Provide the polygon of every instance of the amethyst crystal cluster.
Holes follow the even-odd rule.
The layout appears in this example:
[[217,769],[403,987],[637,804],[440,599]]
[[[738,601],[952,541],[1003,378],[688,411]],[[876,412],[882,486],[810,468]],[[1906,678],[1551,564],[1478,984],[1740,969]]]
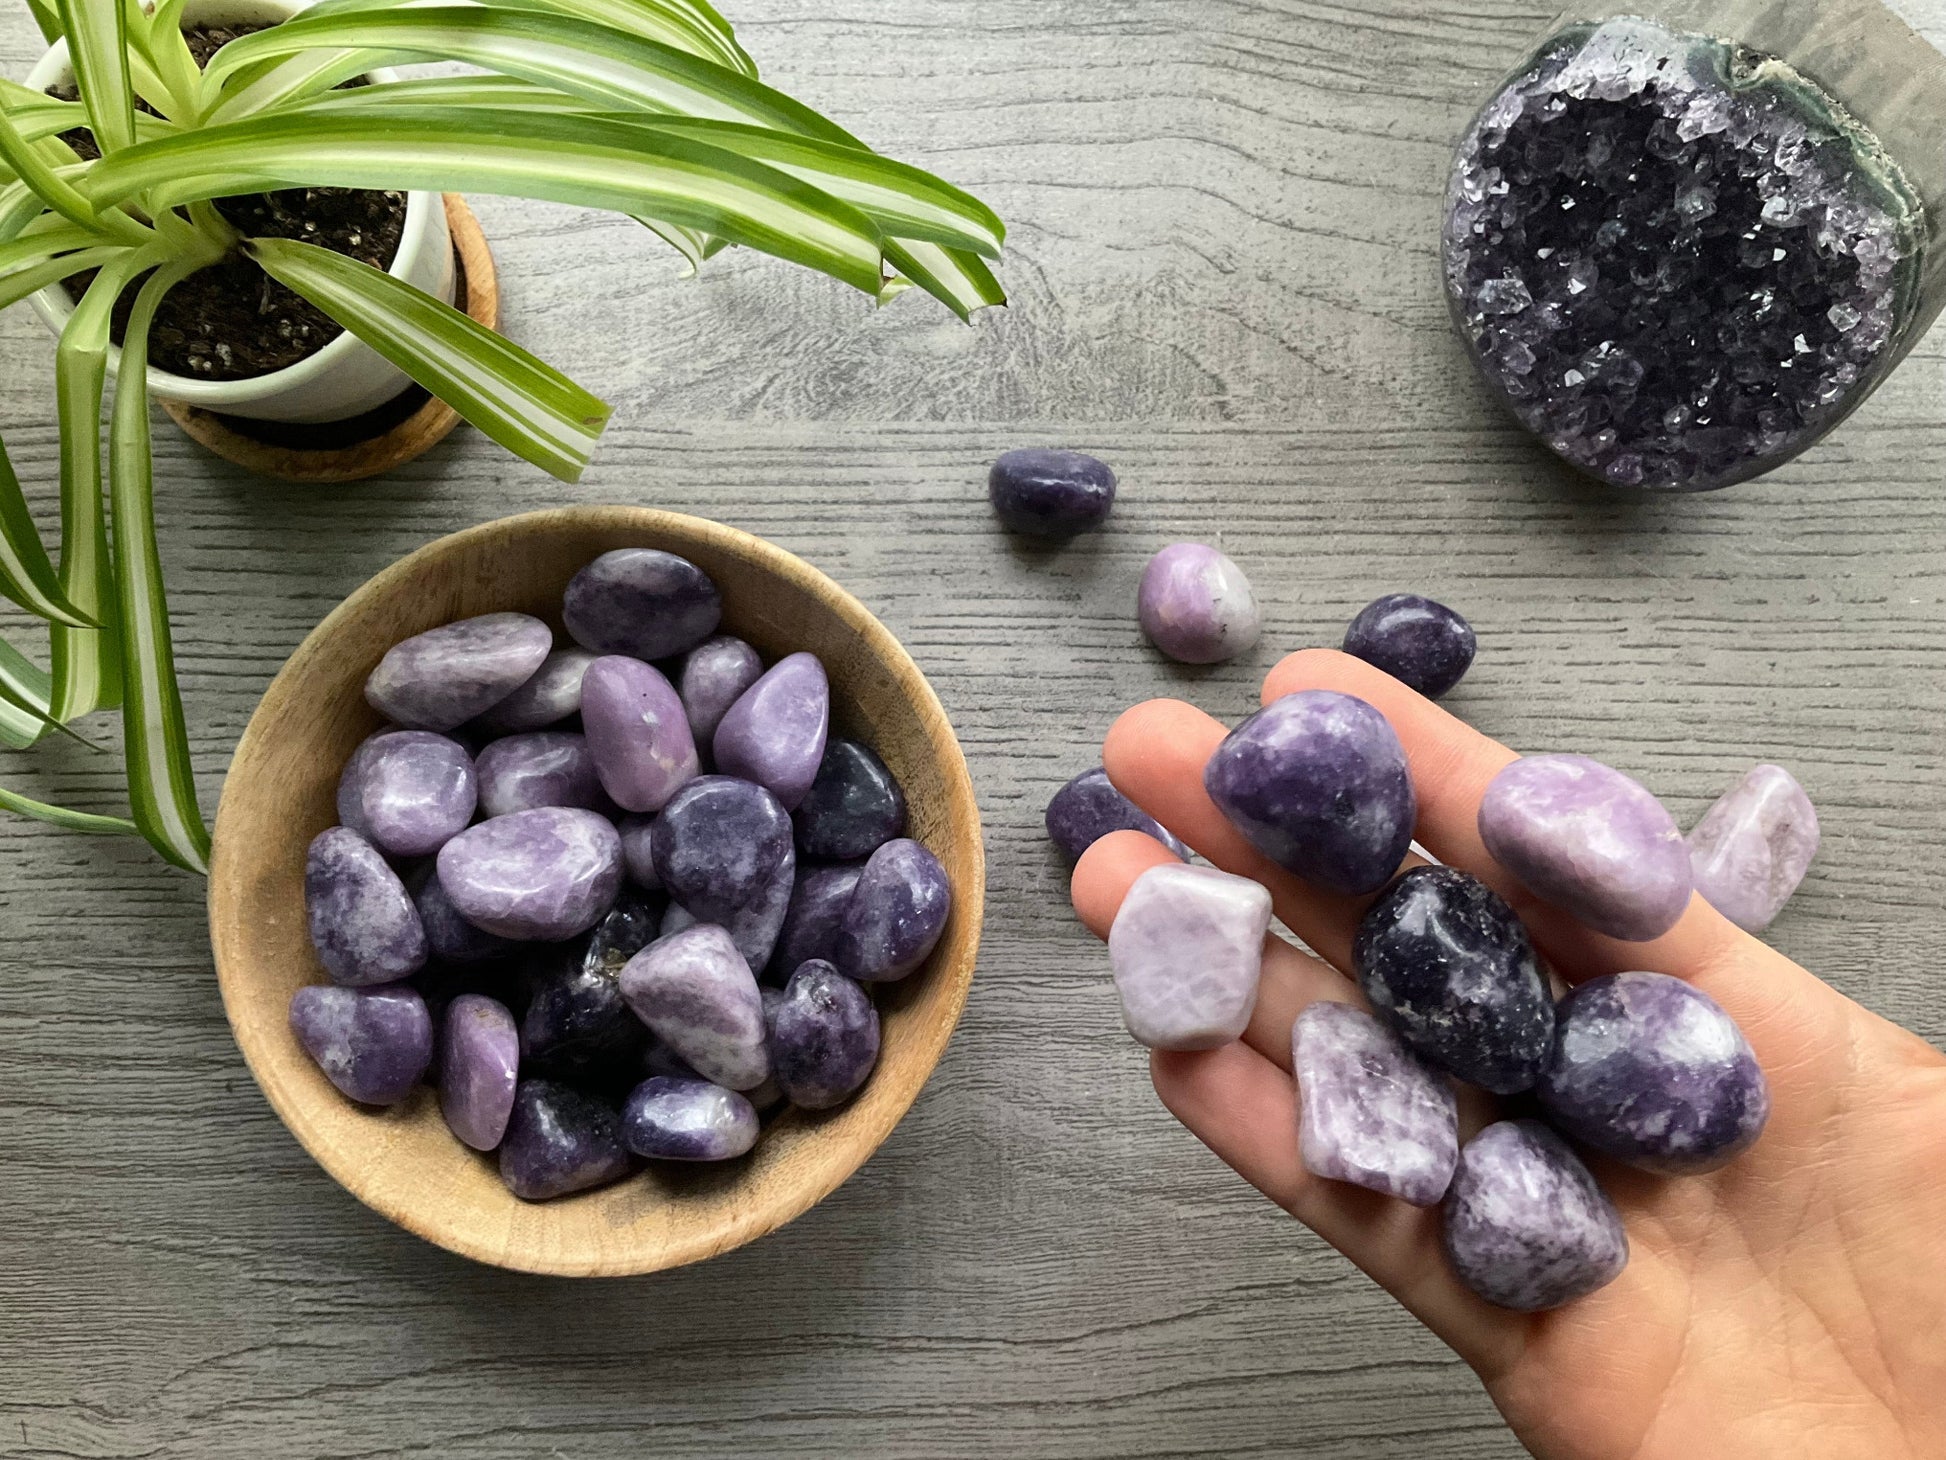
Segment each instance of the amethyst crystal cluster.
[[633,548],[603,555],[569,584],[562,615],[578,647],[555,649],[546,623],[521,613],[492,614],[430,631],[391,649],[367,685],[367,699],[398,726],[367,739],[344,768],[337,800],[341,823],[311,844],[306,881],[308,928],[330,984],[300,988],[289,1007],[292,1031],[329,1080],[354,1101],[390,1106],[432,1082],[451,1131],[471,1149],[495,1153],[502,1180],[522,1199],[543,1200],[620,1179],[640,1160],[711,1161],[744,1155],[760,1137],[763,1114],[785,1104],[823,1110],[846,1102],[873,1074],[881,1041],[874,986],[914,974],[944,934],[953,892],[940,860],[906,833],[906,795],[870,747],[829,733],[830,686],[815,655],[793,653],[767,669],[754,647],[717,632],[722,600],[700,568],[669,553]]
[[1918,270],[1923,209],[1880,143],[1813,84],[1779,59],[1635,18],[1566,28],[1486,104],[1461,142],[1450,184],[1443,233],[1446,284],[1457,324],[1479,368],[1525,426],[1570,463],[1615,485],[1677,491],[1719,488],[1769,470],[1809,445],[1865,396],[1898,354]]

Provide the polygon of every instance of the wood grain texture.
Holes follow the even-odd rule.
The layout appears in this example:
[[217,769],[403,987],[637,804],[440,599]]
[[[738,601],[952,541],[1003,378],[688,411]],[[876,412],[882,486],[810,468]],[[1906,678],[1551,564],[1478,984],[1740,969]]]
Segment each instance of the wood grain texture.
[[[568,1283],[484,1270],[405,1235],[343,1195],[287,1135],[247,1075],[218,1005],[198,887],[133,848],[0,823],[0,1452],[54,1456],[1023,1457],[1305,1456],[1305,1460],[1510,1460],[1519,1453],[1467,1373],[1346,1265],[1268,1207],[1166,1117],[1118,1020],[1102,952],[1073,921],[1039,814],[1124,705],[1167,692],[1236,718],[1279,653],[1336,637],[1377,592],[1415,588],[1460,606],[1481,630],[1481,658],[1450,706],[1519,749],[1581,749],[1645,779],[1686,823],[1755,759],[1790,765],[1821,807],[1826,849],[1772,940],[1872,1008],[1946,1044],[1934,926],[1946,889],[1935,846],[1946,808],[1939,726],[1946,713],[1946,337],[1936,333],[1834,438],[1774,477],[1704,499],[1654,501],[1598,492],[1566,474],[1489,406],[1450,335],[1435,276],[1435,216],[1450,144],[1483,89],[1559,8],[1520,0],[1431,7],[1408,0],[738,0],[730,9],[769,76],[877,144],[975,189],[1011,222],[1010,308],[964,329],[914,296],[880,312],[836,286],[755,257],[719,256],[693,282],[635,225],[571,210],[475,199],[499,260],[508,332],[616,402],[618,419],[584,484],[570,494],[465,430],[398,474],[347,488],[263,485],[159,427],[158,501],[198,763],[211,810],[236,736],[277,668],[327,610],[386,562],[453,528],[570,499],[675,507],[757,531],[833,575],[887,622],[937,686],[969,757],[987,830],[991,914],[966,1017],[927,1091],[877,1156],[827,1203],[724,1260],[644,1279]],[[1165,666],[1133,626],[1134,577],[1155,547],[1180,536],[1220,539],[1254,577],[1268,627],[1252,656],[1208,672]],[[1012,544],[991,528],[982,475],[999,449],[1034,442],[1098,450],[1121,472],[1123,497],[1106,533],[1056,554]],[[50,516],[57,459],[45,335],[19,310],[0,317],[0,420],[28,488]],[[110,806],[119,771],[75,746],[0,758],[8,785]],[[32,27],[10,6],[0,58],[24,74]],[[1946,4],[1913,0],[1908,14],[1946,41]]]

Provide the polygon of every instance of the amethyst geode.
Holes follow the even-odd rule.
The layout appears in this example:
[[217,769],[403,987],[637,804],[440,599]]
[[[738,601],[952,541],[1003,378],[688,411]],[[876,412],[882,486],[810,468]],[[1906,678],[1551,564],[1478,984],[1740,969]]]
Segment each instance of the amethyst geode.
[[1767,471],[1807,447],[1864,397],[1895,358],[1912,310],[1924,217],[1916,195],[1878,141],[1817,86],[1777,58],[1637,18],[1563,29],[1484,106],[1461,142],[1450,182],[1443,233],[1446,284],[1456,323],[1478,367],[1524,425],[1570,463],[1613,484],[1668,490],[1716,489]]

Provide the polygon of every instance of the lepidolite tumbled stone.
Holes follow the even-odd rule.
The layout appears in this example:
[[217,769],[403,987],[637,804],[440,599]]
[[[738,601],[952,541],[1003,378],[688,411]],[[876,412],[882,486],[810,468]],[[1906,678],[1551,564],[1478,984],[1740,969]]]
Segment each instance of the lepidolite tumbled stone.
[[867,857],[881,845],[905,832],[906,802],[902,788],[881,759],[867,745],[840,737],[830,737],[813,785],[791,815],[799,851],[808,858],[843,862]]
[[563,599],[563,622],[579,645],[603,655],[627,655],[647,662],[685,654],[713,634],[721,615],[721,598],[714,584],[696,565],[677,555],[655,549],[637,548],[606,552],[578,572],[568,585]]
[[439,961],[463,965],[477,964],[508,956],[520,948],[519,944],[476,927],[465,919],[454,906],[437,875],[436,866],[428,866],[420,872],[414,898],[432,958]]
[[834,963],[849,976],[867,982],[886,982],[906,977],[926,961],[942,935],[952,907],[952,887],[943,866],[929,849],[907,837],[885,843],[868,859],[841,921],[834,945]]
[[657,811],[700,770],[700,761],[681,700],[666,678],[652,666],[624,656],[605,656],[587,668],[582,685],[582,718],[587,745],[602,785],[614,802],[625,810],[642,813]]
[[1724,486],[1769,469],[1808,446],[1873,386],[1894,357],[1919,261],[1923,208],[1877,140],[1784,61],[1634,18],[1563,29],[1486,104],[1461,142],[1449,187],[1443,237],[1447,288],[1457,325],[1483,375],[1525,426],[1567,461],[1615,485],[1691,491]]
[[440,1103],[447,1125],[462,1142],[477,1150],[491,1150],[501,1142],[512,1109],[519,1070],[519,1040],[514,1018],[502,1003],[479,994],[461,994],[447,1006],[440,1044]]
[[1719,1168],[1754,1143],[1766,1123],[1770,1105],[1767,1081],[1739,1027],[1712,998],[1684,981],[1654,972],[1626,972],[1590,980],[1574,988],[1559,1005],[1553,1057],[1536,1090],[1548,1118],[1568,1135],[1633,1166],[1669,1175],[1691,1174]]
[[1343,651],[1374,665],[1428,698],[1437,699],[1454,687],[1463,677],[1473,661],[1477,646],[1476,635],[1465,619],[1449,607],[1416,594],[1394,592],[1371,602],[1350,621],[1343,642]]
[[696,745],[710,747],[717,727],[727,710],[765,672],[762,659],[756,648],[734,636],[718,635],[705,640],[685,656],[676,681]]
[[529,974],[532,996],[520,1026],[521,1054],[533,1073],[619,1091],[629,1089],[650,1036],[621,994],[619,979],[628,962],[659,935],[660,908],[650,900],[624,890],[610,910],[584,937],[548,950],[539,965]]
[[796,881],[769,966],[769,977],[778,980],[786,979],[801,965],[814,959],[830,961],[835,957],[837,936],[847,907],[863,871],[863,863],[850,863],[807,869]]
[[1554,1001],[1525,928],[1505,901],[1472,875],[1443,865],[1408,869],[1361,918],[1353,945],[1353,966],[1361,987],[1378,1015],[1420,1056],[1467,1082],[1504,1095],[1531,1088],[1549,1061],[1554,1031]]
[[1342,1003],[1321,1000],[1304,1008],[1292,1028],[1293,1070],[1298,1087],[1300,1156],[1307,1170],[1324,1178],[1352,1183],[1423,1207],[1438,1203],[1449,1186],[1458,1156],[1457,1104],[1451,1085],[1403,1045],[1397,1036],[1364,1011]]
[[1159,651],[1180,662],[1205,665],[1229,659],[1253,646],[1261,630],[1261,617],[1248,577],[1225,553],[1203,544],[1183,542],[1164,547],[1152,557],[1140,579],[1137,598],[1138,619],[1144,634]]
[[333,1085],[352,1100],[374,1105],[393,1105],[409,1096],[432,1060],[433,1028],[423,998],[403,984],[361,989],[311,984],[295,991],[288,1016],[294,1035]]
[[603,1101],[549,1080],[521,1079],[499,1153],[499,1168],[503,1181],[516,1196],[529,1201],[544,1200],[608,1184],[627,1175],[631,1168],[628,1154],[620,1140],[620,1119],[615,1109]]
[[521,613],[493,613],[442,626],[399,643],[389,650],[367,680],[364,695],[372,707],[403,728],[444,732],[451,730],[492,708],[525,684],[546,660],[552,645],[552,633],[541,620]]
[[621,992],[644,1023],[702,1076],[731,1089],[746,1090],[761,1084],[770,1072],[761,997],[752,971],[725,929],[712,924],[700,924],[661,939],[635,956],[621,973]]
[[464,746],[446,736],[424,731],[381,732],[362,743],[347,762],[340,778],[336,801],[340,823],[365,837],[381,851],[397,858],[430,855],[470,822],[476,807],[478,791],[474,762]]
[[652,838],[656,877],[668,894],[700,919],[724,924],[740,909],[750,904],[773,878],[791,850],[791,819],[776,798],[761,786],[728,776],[710,775],[691,780],[663,807]]
[[1076,862],[1089,846],[1102,837],[1119,830],[1138,830],[1161,842],[1182,860],[1189,860],[1189,850],[1182,841],[1138,807],[1112,785],[1105,770],[1099,767],[1080,773],[1057,791],[1046,808],[1044,819],[1047,834],[1070,863]]
[[779,1087],[792,1104],[808,1109],[826,1109],[841,1103],[863,1085],[877,1062],[880,1046],[880,1021],[869,992],[825,961],[811,961],[794,971],[769,1022],[772,1071]]
[[1385,716],[1362,699],[1330,690],[1308,690],[1282,696],[1235,727],[1205,765],[1205,787],[1214,802],[1260,851],[1291,872],[1332,891],[1356,895],[1377,890],[1397,871],[1411,842],[1418,807],[1403,747]]
[[[795,853],[787,848],[784,858],[750,901],[735,910],[719,924],[725,929],[754,974],[762,974],[772,962],[791,903],[795,881]],[[668,936],[706,921],[681,903],[671,901],[662,923],[662,936]]]
[[1241,1037],[1256,1004],[1263,944],[1271,915],[1271,895],[1261,884],[1211,868],[1165,863],[1146,870],[1131,886],[1111,926],[1107,945],[1125,1022],[1134,1039],[1151,1048],[1178,1050],[1213,1049]]
[[1520,1312],[1556,1308],[1597,1290],[1617,1278],[1628,1262],[1628,1240],[1618,1213],[1581,1161],[1560,1137],[1536,1120],[1510,1120],[1488,1126],[1464,1146],[1443,1210],[1443,1243],[1454,1270],[1467,1287],[1490,1303]]
[[1687,838],[1696,890],[1718,911],[1748,932],[1760,932],[1769,926],[1801,882],[1819,846],[1820,833],[1816,810],[1798,782],[1782,767],[1762,763],[1754,767],[1704,814]]
[[1594,930],[1627,941],[1650,941],[1671,929],[1686,909],[1693,886],[1688,849],[1672,817],[1651,792],[1631,778],[1583,755],[1550,754],[1524,757],[1509,764],[1489,784],[1478,812],[1478,830],[1490,855],[1535,895],[1566,910]]
[[583,734],[558,731],[541,731],[507,736],[484,747],[477,760],[480,810],[489,818],[545,807],[574,807],[598,811],[609,805]]
[[406,977],[423,966],[429,954],[425,931],[414,902],[398,876],[376,849],[349,828],[332,828],[315,838],[308,849],[305,882],[307,920],[311,940],[322,965],[336,983],[354,986],[388,983]]
[[990,502],[1003,525],[1012,531],[1062,541],[1100,525],[1110,515],[1118,486],[1114,472],[1099,459],[1078,451],[1049,448],[1019,448],[1004,453],[993,463],[988,480]]
[[623,1108],[621,1129],[624,1144],[637,1155],[652,1159],[687,1161],[719,1161],[743,1155],[754,1146],[761,1129],[757,1111],[747,1096],[699,1079],[652,1076],[631,1092]]
[[524,684],[473,722],[473,728],[487,735],[502,735],[544,730],[579,712],[582,679],[587,667],[598,655],[577,646],[553,650],[539,668]]
[[766,786],[789,811],[795,809],[813,785],[825,751],[830,709],[829,686],[824,668],[814,654],[800,652],[785,657],[762,676],[726,711],[715,732],[712,745],[718,771]]
[[612,824],[594,812],[572,808],[544,808],[518,812],[481,823],[448,842],[438,855],[438,875],[449,898],[464,918],[484,930],[515,940],[556,941],[569,938],[593,926],[614,902],[622,880],[620,839]]

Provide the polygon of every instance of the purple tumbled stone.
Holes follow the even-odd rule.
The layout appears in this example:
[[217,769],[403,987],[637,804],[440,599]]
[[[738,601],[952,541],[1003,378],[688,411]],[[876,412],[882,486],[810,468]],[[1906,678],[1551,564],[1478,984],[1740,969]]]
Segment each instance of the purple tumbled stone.
[[1559,1136],[1536,1120],[1507,1120],[1488,1126],[1464,1146],[1443,1209],[1443,1242],[1452,1266],[1464,1284],[1487,1302],[1518,1312],[1556,1308],[1599,1289],[1618,1277],[1628,1262],[1628,1240],[1618,1213],[1582,1162]]
[[771,1020],[770,1045],[773,1073],[779,1087],[791,1103],[805,1109],[826,1109],[843,1102],[865,1083],[877,1061],[880,1048],[880,1021],[869,991],[822,960],[805,963],[793,973]]
[[929,849],[907,837],[885,843],[868,859],[840,923],[832,961],[849,976],[867,982],[886,982],[906,977],[926,961],[942,935],[952,907],[952,887],[943,866]]
[[797,878],[769,967],[770,977],[784,980],[802,964],[813,959],[833,960],[836,950],[836,939],[847,907],[865,866],[860,862],[807,869]]
[[612,805],[603,790],[584,736],[573,732],[543,731],[510,735],[483,747],[477,761],[480,810],[488,819],[545,807],[567,807],[604,811]]
[[621,974],[621,992],[641,1020],[702,1076],[731,1089],[748,1090],[760,1084],[770,1074],[761,997],[752,970],[725,929],[713,924],[698,924],[650,945],[632,959]]
[[714,584],[698,566],[677,555],[654,549],[638,548],[606,552],[578,572],[568,585],[563,599],[563,621],[577,644],[604,655],[625,655],[645,661],[666,659],[686,653],[714,633],[721,615],[721,598]]
[[1819,847],[1820,833],[1816,812],[1806,793],[1788,771],[1774,764],[1757,764],[1706,812],[1687,837],[1695,888],[1718,911],[1745,930],[1756,934],[1768,927],[1800,884]]
[[1549,754],[1524,757],[1509,764],[1489,783],[1478,813],[1478,832],[1493,858],[1538,897],[1564,909],[1594,930],[1626,941],[1647,941],[1665,934],[1682,916],[1693,888],[1689,851],[1673,818],[1649,790],[1620,772],[1582,755]]
[[1048,836],[1072,865],[1098,839],[1117,830],[1138,830],[1156,839],[1182,860],[1189,860],[1189,849],[1179,838],[1141,810],[1111,784],[1105,770],[1098,767],[1079,774],[1059,789],[1047,805],[1044,821]]
[[308,849],[305,882],[308,929],[320,962],[336,983],[353,986],[389,983],[408,976],[424,965],[429,954],[426,934],[414,902],[397,874],[373,846],[348,828],[332,828],[315,838]]
[[678,690],[697,746],[710,746],[717,727],[732,704],[761,677],[765,669],[760,654],[749,644],[735,636],[719,635],[702,642],[685,657],[677,676]]
[[1062,541],[1100,525],[1111,512],[1117,489],[1116,475],[1103,461],[1078,451],[1046,448],[1020,448],[1005,452],[993,463],[988,480],[990,502],[1003,525],[1013,531]]
[[1293,1069],[1299,1093],[1299,1144],[1303,1165],[1315,1175],[1361,1186],[1423,1207],[1437,1204],[1449,1186],[1458,1156],[1457,1103],[1451,1086],[1369,1013],[1346,1004],[1319,1000],[1301,1011],[1293,1026]]
[[406,985],[363,988],[310,985],[299,988],[290,1001],[289,1022],[295,1037],[335,1087],[352,1100],[371,1105],[392,1105],[409,1096],[432,1060],[433,1028],[423,997]]
[[1248,579],[1232,560],[1216,549],[1197,543],[1177,543],[1161,549],[1150,561],[1141,576],[1137,599],[1138,617],[1143,633],[1161,653],[1186,664],[1209,664],[1224,661],[1251,648],[1260,636],[1261,616]]
[[1438,699],[1462,679],[1473,661],[1477,645],[1475,632],[1463,617],[1449,607],[1416,594],[1393,593],[1371,602],[1349,622],[1342,650],[1377,667],[1428,698]]
[[515,1021],[506,1007],[492,998],[470,993],[457,996],[446,1009],[440,1049],[440,1103],[447,1125],[462,1142],[476,1150],[491,1150],[501,1142],[513,1105],[519,1067],[519,1042]]
[[905,833],[908,808],[902,788],[882,760],[868,747],[854,740],[830,736],[813,784],[791,815],[798,849],[804,856],[827,861],[846,861],[866,858],[882,844]]
[[1355,895],[1375,891],[1394,875],[1411,843],[1418,808],[1403,746],[1384,715],[1362,699],[1334,691],[1309,689],[1278,698],[1234,728],[1207,762],[1203,781],[1212,800],[1260,851],[1288,870],[1331,891]]
[[336,798],[339,820],[344,826],[358,832],[382,852],[397,858],[430,855],[471,822],[479,796],[474,762],[463,745],[443,735],[422,731],[389,731],[368,738],[353,752],[341,775]]
[[1132,884],[1111,926],[1107,945],[1126,1026],[1139,1042],[1153,1049],[1209,1050],[1237,1039],[1247,1026],[1257,998],[1263,944],[1271,915],[1271,894],[1259,883],[1211,868],[1165,863],[1149,868]]
[[608,1103],[550,1080],[528,1079],[519,1082],[499,1154],[499,1168],[503,1181],[517,1197],[531,1201],[544,1200],[608,1184],[627,1175],[631,1168],[628,1153],[621,1143],[619,1115]]
[[629,657],[607,656],[590,665],[583,678],[582,711],[584,732],[601,784],[616,804],[626,810],[641,813],[657,811],[700,770],[699,757],[681,701],[667,679],[654,667]]
[[755,783],[722,775],[707,775],[690,781],[669,800],[657,819],[652,845],[656,876],[669,895],[702,920],[725,924],[769,886],[791,850],[792,820],[772,793]]
[[1566,1134],[1627,1164],[1666,1175],[1691,1174],[1718,1169],[1757,1141],[1771,1108],[1767,1080],[1740,1028],[1711,997],[1680,979],[1653,972],[1626,972],[1592,979],[1575,987],[1559,1004],[1552,1060],[1535,1089],[1547,1117]]
[[524,685],[543,664],[552,647],[552,633],[541,620],[522,613],[494,613],[449,624],[407,639],[390,649],[367,680],[364,696],[374,709],[404,728],[444,732],[451,730],[492,708]]
[[788,811],[795,809],[812,786],[825,751],[831,698],[824,668],[815,655],[801,651],[783,658],[760,678],[727,710],[714,733],[713,750],[718,771],[766,786]]
[[703,1080],[653,1075],[631,1092],[623,1108],[622,1137],[625,1145],[638,1156],[652,1159],[707,1162],[735,1158],[750,1151],[762,1130],[756,1109],[745,1095]]
[[635,1083],[640,1059],[650,1037],[621,994],[619,977],[629,960],[657,937],[660,910],[655,902],[624,890],[613,908],[582,938],[546,950],[527,974],[531,997],[519,1028],[522,1063],[531,1073],[622,1093]]
[[[720,924],[728,933],[754,974],[761,974],[772,962],[791,901],[795,882],[795,855],[788,848],[782,861],[750,901],[735,910]],[[660,930],[665,937],[705,921],[681,903],[671,901]]]
[[471,728],[491,737],[546,729],[576,714],[580,710],[581,687],[586,668],[598,656],[584,648],[572,647],[553,650],[535,673],[513,693],[473,721]]
[[528,941],[559,941],[591,928],[614,903],[622,878],[620,839],[612,824],[594,812],[573,808],[543,808],[513,813],[477,825],[447,843],[438,856],[438,875],[455,908],[472,924],[504,937]]
[[429,864],[420,872],[414,899],[426,936],[432,958],[449,963],[474,964],[509,956],[520,947],[518,943],[478,928],[464,918],[453,904],[437,874],[436,865]]
[[655,816],[648,814],[628,814],[617,823],[622,845],[625,870],[630,881],[643,890],[662,891],[660,879],[654,868],[653,847]]

